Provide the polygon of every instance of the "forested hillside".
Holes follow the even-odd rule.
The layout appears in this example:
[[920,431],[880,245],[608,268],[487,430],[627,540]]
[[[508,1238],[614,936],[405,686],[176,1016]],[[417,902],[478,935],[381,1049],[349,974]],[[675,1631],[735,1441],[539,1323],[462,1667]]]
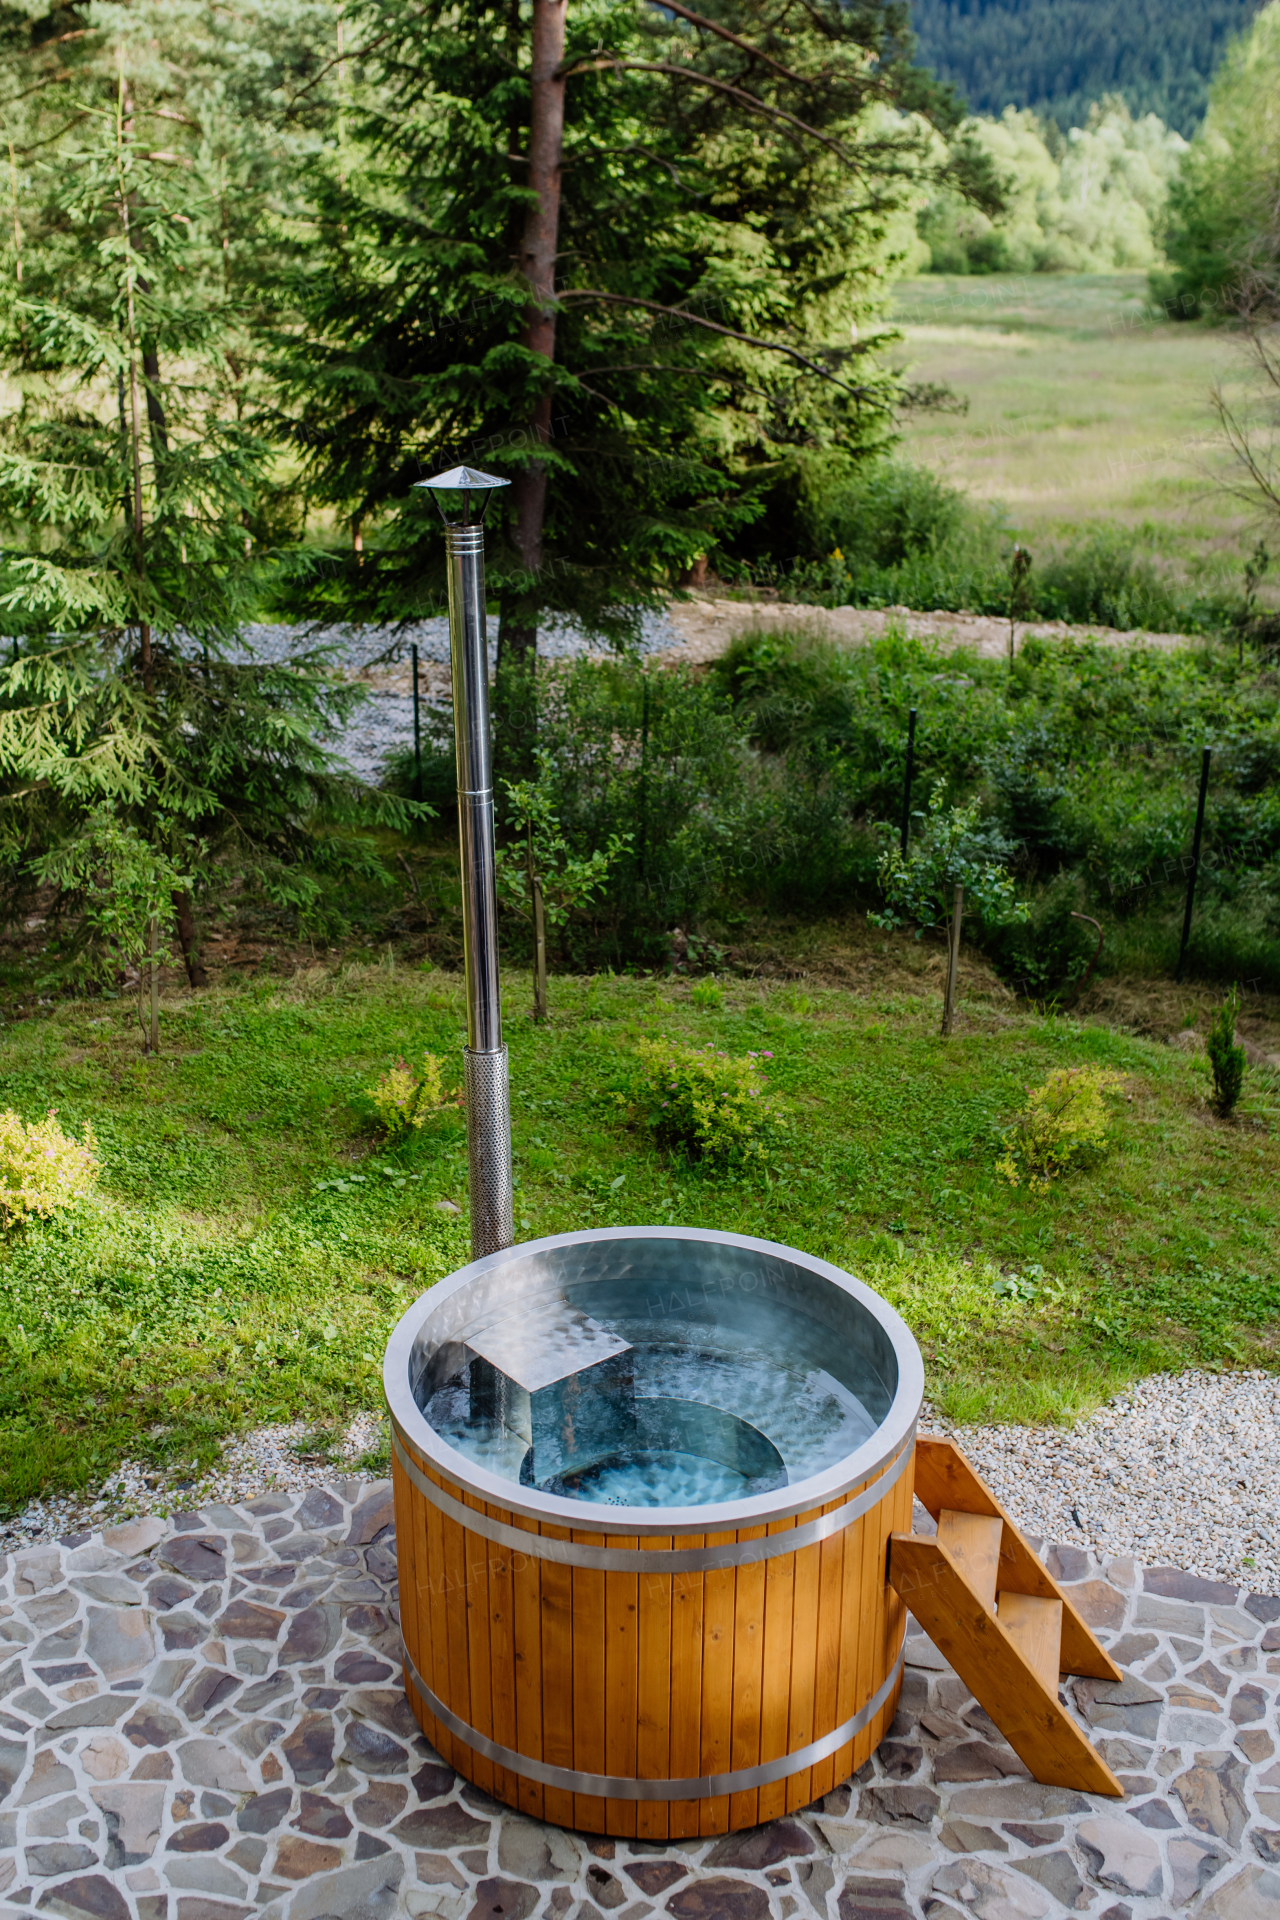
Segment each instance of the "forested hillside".
[[1000,114],[1007,105],[1033,109],[1064,129],[1084,125],[1090,105],[1109,92],[1121,95],[1135,116],[1151,112],[1188,137],[1205,111],[1208,84],[1229,40],[1247,28],[1257,8],[1255,0],[1133,0],[1123,7],[1114,0],[912,0],[912,22],[920,41],[919,60],[961,91],[973,112]]

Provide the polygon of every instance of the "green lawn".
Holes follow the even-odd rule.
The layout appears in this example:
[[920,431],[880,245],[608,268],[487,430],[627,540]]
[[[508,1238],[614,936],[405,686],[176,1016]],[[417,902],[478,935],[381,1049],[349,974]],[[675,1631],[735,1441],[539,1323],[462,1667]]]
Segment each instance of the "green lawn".
[[1153,319],[1145,312],[1146,281],[1143,274],[924,276],[899,284],[892,317],[906,334],[900,354],[915,380],[943,382],[970,403],[964,416],[921,413],[905,428],[902,450],[965,488],[976,499],[1003,503],[1014,531],[1028,540],[1067,540],[1093,525],[1122,526],[1147,538],[1183,578],[1208,586],[1223,574],[1238,587],[1241,557],[1254,543],[1247,512],[1212,485],[1222,463],[1208,394],[1216,378],[1236,389],[1244,364],[1239,340],[1228,331]]
[[[894,1301],[922,1340],[932,1396],[954,1415],[1044,1418],[1087,1407],[1138,1373],[1187,1362],[1276,1364],[1280,1295],[1273,1204],[1278,1168],[1272,1080],[1252,1075],[1240,1121],[1224,1126],[1203,1106],[1204,1069],[1177,1050],[1065,1019],[1010,1014],[971,999],[963,1032],[941,1041],[936,998],[727,982],[720,1010],[695,1008],[685,981],[553,978],[551,1026],[528,1024],[526,979],[507,979],[520,1235],[635,1222],[711,1225],[793,1243],[850,1267]],[[387,1331],[413,1294],[467,1257],[466,1221],[436,1203],[466,1203],[463,1116],[450,1109],[394,1151],[380,1144],[362,1088],[398,1055],[434,1050],[461,1064],[460,980],[441,971],[365,966],[251,983],[166,1002],[162,1057],[140,1058],[133,1011],[123,1003],[69,1003],[4,1027],[5,1102],[32,1119],[54,1103],[69,1128],[91,1120],[101,1145],[101,1189],[75,1212],[10,1233],[3,1244],[0,1496],[14,1509],[38,1491],[98,1479],[124,1454],[150,1459],[176,1481],[214,1458],[220,1436],[241,1425],[295,1417],[319,1424],[379,1403],[378,1366]],[[795,1111],[790,1147],[761,1175],[728,1175],[669,1161],[632,1127],[621,1105],[633,1041],[660,1032],[770,1053],[770,1077]],[[1108,1064],[1127,1076],[1110,1155],[1040,1198],[1008,1186],[993,1171],[1000,1128],[1045,1070],[1081,1060]]]

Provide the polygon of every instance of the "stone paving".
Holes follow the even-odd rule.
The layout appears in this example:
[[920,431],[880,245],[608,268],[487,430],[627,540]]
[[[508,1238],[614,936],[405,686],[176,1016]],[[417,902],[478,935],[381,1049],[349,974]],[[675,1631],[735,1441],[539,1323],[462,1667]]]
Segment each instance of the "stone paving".
[[1036,1785],[923,1634],[910,1637],[902,1706],[885,1743],[859,1776],[798,1816],[719,1840],[649,1845],[564,1833],[510,1813],[454,1776],[418,1733],[400,1687],[392,1508],[387,1484],[342,1483],[113,1527],[0,1560],[0,1920],[50,1913],[62,1920],[387,1920],[536,1920],[638,1920],[649,1913],[691,1920],[1051,1920],[1082,1913],[1112,1920],[1280,1920],[1280,1602],[1196,1577],[1058,1547],[1045,1556],[1128,1675],[1121,1685],[1075,1680],[1067,1694],[1129,1791],[1123,1803]]

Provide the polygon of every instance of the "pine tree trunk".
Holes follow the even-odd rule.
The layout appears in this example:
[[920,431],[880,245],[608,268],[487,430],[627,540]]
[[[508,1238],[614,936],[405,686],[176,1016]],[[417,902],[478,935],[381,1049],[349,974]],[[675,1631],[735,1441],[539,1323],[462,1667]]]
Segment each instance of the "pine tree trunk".
[[208,975],[199,958],[192,895],[188,890],[172,894],[176,928],[189,982],[193,989],[208,985]]
[[[554,363],[556,326],[554,299],[561,189],[565,83],[557,72],[564,58],[567,0],[533,0],[528,185],[536,197],[528,211],[518,261],[535,299],[523,333],[523,344],[532,352]],[[507,779],[526,777],[532,770],[536,720],[536,671],[537,577],[542,568],[547,485],[546,463],[536,459],[521,469],[512,486],[515,544],[527,582],[523,591],[505,596],[502,605],[495,710],[495,747],[499,773]],[[528,431],[534,444],[546,444],[551,436],[553,396],[549,385],[534,403]]]

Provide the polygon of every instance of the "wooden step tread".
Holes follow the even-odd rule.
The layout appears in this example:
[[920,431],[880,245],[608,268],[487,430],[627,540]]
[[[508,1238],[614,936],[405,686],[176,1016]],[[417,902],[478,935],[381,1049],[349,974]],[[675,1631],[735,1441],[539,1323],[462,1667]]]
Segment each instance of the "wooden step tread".
[[972,1587],[940,1536],[893,1534],[890,1543],[889,1579],[928,1636],[967,1686],[1038,1782],[1123,1798],[1122,1786],[1057,1697],[1057,1671],[1046,1678],[1048,1614],[1025,1611],[1025,1601],[1040,1597],[1000,1593],[1003,1618]]
[[937,1538],[947,1549],[961,1570],[968,1584],[990,1610],[995,1608],[1003,1526],[1001,1518],[943,1508],[938,1517]]
[[1063,1609],[1060,1601],[1006,1591],[997,1596],[997,1616],[1001,1625],[1030,1668],[1041,1680],[1047,1689],[1056,1694],[1059,1680]]

